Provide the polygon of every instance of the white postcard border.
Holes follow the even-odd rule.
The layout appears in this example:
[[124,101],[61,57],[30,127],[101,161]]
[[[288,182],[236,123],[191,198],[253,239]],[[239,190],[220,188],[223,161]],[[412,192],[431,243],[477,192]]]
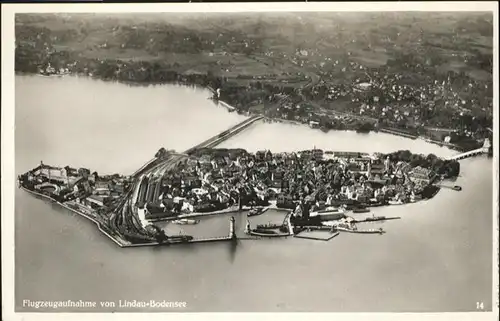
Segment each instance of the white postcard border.
[[14,193],[15,189],[14,146],[14,19],[14,13],[57,12],[122,12],[222,12],[319,11],[491,11],[494,16],[494,66],[493,70],[494,92],[494,172],[493,203],[494,213],[492,230],[494,235],[493,258],[493,283],[492,287],[493,305],[493,312],[469,313],[315,313],[308,314],[288,313],[210,313],[167,313],[169,318],[189,320],[212,318],[232,320],[236,317],[242,320],[251,320],[264,317],[281,318],[291,320],[304,317],[327,320],[333,317],[339,320],[357,320],[365,317],[374,320],[420,320],[424,318],[434,320],[498,320],[498,180],[499,176],[498,163],[498,116],[499,108],[498,91],[498,2],[448,2],[365,2],[321,3],[315,2],[291,3],[224,3],[156,4],[12,4],[2,5],[2,79],[1,144],[2,160],[1,164],[2,252],[2,261],[3,319],[8,320],[55,320],[105,319],[118,319],[147,318],[151,320],[166,318],[166,313],[14,313],[14,305]]

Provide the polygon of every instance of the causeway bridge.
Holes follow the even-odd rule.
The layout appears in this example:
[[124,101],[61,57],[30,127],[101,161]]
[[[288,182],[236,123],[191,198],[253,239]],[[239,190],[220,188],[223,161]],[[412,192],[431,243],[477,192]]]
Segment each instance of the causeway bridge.
[[184,152],[185,154],[189,155],[193,153],[198,149],[203,148],[209,148],[213,147],[230,138],[248,127],[255,122],[265,117],[260,115],[255,115],[232,127],[225,131],[189,149]]
[[264,116],[259,115],[255,115],[210,138],[195,146],[190,148],[183,153],[171,153],[168,157],[163,160],[155,157],[150,160],[130,176],[139,178],[140,174],[153,173],[153,176],[161,176],[166,170],[169,165],[181,159],[194,153],[197,149],[204,148],[210,148],[215,146],[239,133],[244,130],[255,122],[264,118]]
[[478,155],[488,153],[491,146],[491,142],[487,137],[484,142],[483,147],[473,150],[469,151],[456,155],[447,158],[447,160],[459,160]]

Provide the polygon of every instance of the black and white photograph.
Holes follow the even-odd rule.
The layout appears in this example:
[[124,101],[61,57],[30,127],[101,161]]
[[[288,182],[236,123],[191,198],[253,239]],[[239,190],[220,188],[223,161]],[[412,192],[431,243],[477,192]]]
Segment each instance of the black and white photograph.
[[252,5],[248,3],[204,4],[2,5],[2,47],[2,279],[7,281],[2,305],[12,318],[65,313],[304,312],[355,313],[470,313],[474,320],[498,319],[498,110],[498,4],[494,2],[362,3]]

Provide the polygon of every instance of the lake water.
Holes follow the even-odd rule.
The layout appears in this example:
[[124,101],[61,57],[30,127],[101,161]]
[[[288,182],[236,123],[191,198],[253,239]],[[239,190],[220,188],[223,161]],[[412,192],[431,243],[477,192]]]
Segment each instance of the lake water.
[[[87,300],[91,301],[146,300],[186,301],[188,306],[181,311],[227,311],[412,312],[475,311],[477,302],[483,302],[486,311],[492,309],[492,160],[483,156],[461,161],[461,175],[455,183],[463,187],[463,191],[442,190],[433,200],[399,207],[375,208],[375,215],[402,216],[402,219],[374,225],[388,231],[383,235],[342,234],[328,242],[298,239],[249,241],[241,240],[235,245],[226,243],[154,248],[121,249],[99,232],[94,224],[66,210],[17,189],[15,196],[15,294],[17,311],[34,311],[22,307],[22,300]],[[103,173],[131,173],[149,159],[162,146],[168,149],[184,150],[246,118],[216,106],[208,98],[209,94],[206,90],[176,86],[136,87],[76,77],[52,78],[33,76],[16,76],[16,96],[15,160],[17,174],[33,168],[42,160],[47,164],[81,166]],[[402,149],[445,156],[455,152],[422,141],[375,133],[334,132],[326,133],[303,126],[278,123],[260,123],[223,143],[221,147],[241,147],[251,151],[262,149],[289,151],[316,147],[325,149],[387,152]],[[228,230],[228,216],[211,218],[203,222],[207,234],[225,235]],[[58,311],[180,311],[173,309],[62,309]],[[282,214],[271,213],[255,219],[257,223],[282,219]],[[240,234],[245,218],[240,216],[235,219]]]

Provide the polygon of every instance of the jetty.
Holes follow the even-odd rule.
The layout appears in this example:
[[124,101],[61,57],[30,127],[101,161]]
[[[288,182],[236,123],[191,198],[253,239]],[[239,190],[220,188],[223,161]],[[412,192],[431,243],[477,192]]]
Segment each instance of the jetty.
[[462,189],[462,187],[457,185],[452,186],[448,185],[440,184],[436,184],[437,187],[451,189],[455,191],[461,191]]

